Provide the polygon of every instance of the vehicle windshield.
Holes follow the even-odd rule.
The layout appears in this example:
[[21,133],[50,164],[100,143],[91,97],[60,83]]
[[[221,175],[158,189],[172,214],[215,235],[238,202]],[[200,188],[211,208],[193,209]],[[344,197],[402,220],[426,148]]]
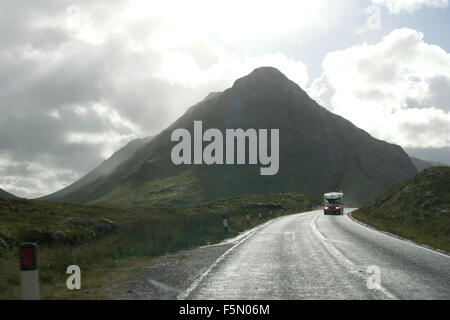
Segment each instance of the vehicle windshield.
[[340,204],[340,199],[325,199],[325,204]]

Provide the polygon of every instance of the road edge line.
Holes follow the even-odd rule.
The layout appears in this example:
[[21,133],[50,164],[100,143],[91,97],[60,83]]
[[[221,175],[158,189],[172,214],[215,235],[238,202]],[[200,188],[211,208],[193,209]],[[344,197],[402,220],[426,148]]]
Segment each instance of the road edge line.
[[[325,247],[329,253],[333,256],[340,262],[345,265],[346,269],[351,273],[355,274],[361,278],[366,280],[364,276],[360,273],[357,265],[350,260],[341,252],[334,246],[331,243],[328,239],[321,234],[316,225],[316,220],[321,216],[317,215],[316,217],[312,219],[310,225],[314,234],[318,237],[321,242]],[[388,290],[384,287],[381,284],[378,290],[390,299],[397,300],[399,299]]]
[[[196,278],[188,288],[180,294],[176,296],[175,300],[185,300],[198,286],[205,277],[229,254],[236,248],[254,234],[262,228],[267,226],[275,221],[279,220],[286,216],[282,216],[277,218],[269,220],[263,224],[256,227],[248,235],[243,238],[217,258],[198,278]],[[302,212],[300,213],[305,213],[310,211]]]

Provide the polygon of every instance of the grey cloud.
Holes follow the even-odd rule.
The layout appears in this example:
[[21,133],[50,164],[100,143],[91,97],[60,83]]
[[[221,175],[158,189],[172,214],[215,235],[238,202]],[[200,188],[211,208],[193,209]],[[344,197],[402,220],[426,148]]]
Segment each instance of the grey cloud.
[[21,175],[23,174],[28,175],[33,173],[33,170],[30,169],[28,164],[24,163],[20,163],[22,164],[8,165],[4,166],[0,166],[0,172],[1,176],[11,176]]
[[141,81],[132,79],[129,83],[121,84],[122,88],[116,91],[108,98],[110,103],[125,117],[140,125],[143,130],[149,134],[153,130],[161,130],[163,125],[170,119],[174,108],[178,105],[184,105],[188,108],[189,104],[198,101],[199,96],[191,89],[175,84],[170,85],[153,78],[149,78]]
[[[101,24],[124,2],[104,1],[36,1],[15,0],[0,2],[0,96],[0,161],[7,159],[13,163],[0,168],[0,186],[10,186],[10,191],[22,196],[36,196],[55,191],[96,167],[103,159],[102,150],[119,147],[119,145],[139,136],[157,133],[183,112],[180,108],[186,108],[201,99],[210,91],[222,89],[219,83],[214,83],[198,88],[191,88],[178,84],[173,84],[156,78],[153,73],[161,63],[162,57],[159,51],[147,48],[140,52],[132,52],[128,46],[130,39],[145,40],[165,22],[160,18],[142,19],[128,25],[125,34],[108,34],[106,41],[100,45],[94,45],[75,38],[73,34],[65,28],[66,10],[71,5],[78,5],[82,14],[89,14]],[[69,143],[67,137],[69,133],[100,134],[107,136],[112,132],[120,136],[117,141],[96,141]],[[214,55],[203,54],[194,48],[180,48],[192,55],[200,66],[205,67],[214,62]],[[92,108],[96,104],[106,106],[110,113],[117,112],[119,119],[114,120],[106,115],[101,115]],[[85,111],[81,113],[76,110],[82,106]],[[50,112],[57,112],[57,118],[51,116]],[[132,128],[125,122],[131,122]]]
[[416,99],[409,97],[406,100],[407,106],[410,108],[426,108],[430,106],[438,108],[443,110],[447,112],[450,111],[450,78],[445,76],[437,76],[425,80],[428,85],[428,95],[421,99]]
[[23,197],[33,198],[49,192],[49,190],[60,188],[77,178],[76,175],[66,172],[57,173],[53,170],[43,170],[28,172],[29,171],[21,172],[16,172],[13,170],[4,169],[0,167],[0,174],[2,175],[2,179],[0,186],[4,189],[16,195],[19,195]]
[[391,99],[393,98],[392,94],[387,94],[378,89],[373,88],[375,89],[361,90],[355,90],[354,94],[360,99],[363,100],[382,101],[387,98]]
[[202,43],[198,43],[194,45],[185,46],[178,48],[179,50],[190,53],[191,55],[194,59],[199,67],[205,69],[213,65],[219,61],[219,57],[212,52],[208,46]]
[[[396,62],[389,60],[389,58],[384,59],[378,59],[374,60],[372,56],[369,58],[362,59],[358,62],[357,67],[360,72],[365,75],[370,82],[377,83],[393,83],[397,80],[398,72]],[[382,60],[385,62],[380,62]]]
[[429,87],[430,97],[427,102],[431,105],[438,107],[446,111],[450,111],[450,77],[438,76],[430,79],[429,83]]
[[[65,29],[66,18],[68,17],[67,8],[70,6],[76,5],[82,8],[92,8],[93,1],[89,0],[79,0],[75,1],[69,0],[41,0],[37,1],[23,0],[2,0],[0,3],[0,34],[0,41],[2,48],[8,48],[20,45],[29,44],[36,48],[45,50],[54,48],[66,41],[70,40],[70,32]],[[103,0],[95,1],[99,3],[110,3],[110,1]],[[49,24],[41,23],[45,21],[53,23]],[[115,3],[123,3],[123,1],[118,1]]]
[[433,137],[443,137],[443,139],[446,143],[446,145],[450,145],[450,132],[448,126],[448,121],[445,119],[440,119],[432,118],[428,122],[419,124],[409,123],[404,122],[398,124],[400,130],[405,137],[410,141],[414,141],[418,137],[422,136]]
[[381,52],[377,52],[372,55],[359,59],[357,66],[358,70],[367,77],[370,82],[376,83],[393,83],[398,80],[399,75],[401,71],[399,68],[399,61],[406,61],[420,53],[417,44],[422,40],[418,34],[414,32],[405,33],[400,37],[395,37],[391,36],[397,31],[393,31],[391,34],[384,38],[385,46]]
[[327,108],[329,110],[333,112],[334,108],[331,100],[336,92],[336,90],[331,83],[326,73],[322,73],[320,77],[316,79],[308,90],[308,93],[317,100],[317,102]]

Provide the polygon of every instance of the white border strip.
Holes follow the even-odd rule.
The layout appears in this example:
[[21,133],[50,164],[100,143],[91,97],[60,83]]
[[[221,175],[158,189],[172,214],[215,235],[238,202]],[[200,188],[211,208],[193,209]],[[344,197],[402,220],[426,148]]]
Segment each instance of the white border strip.
[[[331,242],[322,235],[318,229],[315,222],[321,216],[317,215],[316,217],[312,219],[310,225],[313,231],[317,238],[319,238],[322,243],[330,254],[332,255],[348,269],[350,273],[355,273],[353,274],[361,275],[361,277],[365,279],[361,274],[358,267],[340,252],[337,248],[333,246]],[[395,296],[385,288],[380,285],[379,290],[390,299],[397,299],[397,297]]]
[[261,225],[256,227],[243,238],[217,258],[208,268],[208,269],[201,274],[187,289],[176,297],[177,300],[184,300],[188,298],[191,293],[195,290],[207,275],[229,254],[236,248],[250,237],[255,233],[261,229],[265,227],[271,223],[280,219],[289,215],[287,215],[274,219],[270,220]]

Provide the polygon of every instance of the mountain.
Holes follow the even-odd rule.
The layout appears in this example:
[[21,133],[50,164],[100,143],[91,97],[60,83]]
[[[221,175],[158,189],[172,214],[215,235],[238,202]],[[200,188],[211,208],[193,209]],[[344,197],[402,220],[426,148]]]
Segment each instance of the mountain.
[[376,227],[413,240],[417,242],[428,244],[438,248],[450,251],[450,166],[440,166],[426,169],[408,181],[399,184],[372,202],[368,204],[352,214],[352,216],[360,220]]
[[436,162],[424,160],[410,156],[410,158],[416,168],[418,172],[420,172],[428,168],[433,167],[440,166],[444,166],[446,165],[438,162]]
[[437,147],[419,148],[415,148],[405,147],[404,149],[407,154],[413,157],[433,162],[441,163],[448,166],[450,165],[450,146],[446,147]]
[[14,195],[10,193],[5,191],[2,189],[0,189],[0,198],[5,199],[15,199],[19,198]]
[[92,182],[105,176],[112,173],[118,166],[133,156],[134,153],[143,145],[151,141],[154,137],[146,137],[148,138],[135,139],[117,151],[109,158],[102,163],[96,168],[72,184],[56,192],[40,198],[38,200],[56,201],[65,199],[69,195],[81,189]]
[[[409,157],[400,146],[377,140],[345,119],[330,112],[316,103],[297,85],[276,69],[269,67],[263,67],[236,81],[232,87],[223,92],[210,94],[207,98],[188,109],[185,114],[149,142],[144,144],[127,160],[117,166],[111,174],[102,176],[79,188],[58,198],[59,201],[86,203],[101,203],[109,205],[130,207],[155,206],[179,206],[236,195],[298,192],[320,199],[325,191],[343,190],[348,202],[366,201],[375,198],[397,183],[412,177],[417,172]],[[193,123],[197,120],[203,121],[203,131],[209,128],[217,128],[223,133],[228,128],[279,129],[279,173],[271,176],[260,176],[260,165],[174,165],[171,160],[171,150],[178,142],[171,142],[171,133],[178,128],[185,128],[193,135]]]

